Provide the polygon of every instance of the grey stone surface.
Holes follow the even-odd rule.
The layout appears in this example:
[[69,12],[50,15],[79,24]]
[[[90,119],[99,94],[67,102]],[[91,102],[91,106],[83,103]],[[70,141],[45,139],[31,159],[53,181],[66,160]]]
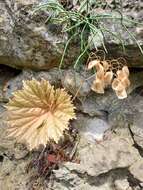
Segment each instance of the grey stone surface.
[[10,158],[21,159],[27,156],[28,152],[28,151],[25,146],[16,143],[15,139],[9,138],[6,136],[8,135],[6,131],[7,125],[3,122],[5,121],[0,120],[0,154],[4,155],[4,154],[8,156]]
[[60,83],[61,75],[59,72],[60,71],[56,68],[52,68],[54,69],[49,70],[49,72],[44,71],[36,72],[35,72],[31,70],[25,70],[23,71],[18,75],[13,78],[7,82],[7,85],[8,87],[5,93],[5,98],[8,98],[12,96],[12,92],[17,91],[15,90],[21,89],[23,84],[23,80],[30,80],[32,79],[41,80],[42,78],[50,82],[50,84],[54,85],[58,87],[59,83]]
[[[8,65],[12,67],[23,68],[29,68],[39,70],[47,70],[52,67],[59,65],[62,54],[64,49],[64,45],[66,44],[68,38],[67,34],[62,34],[62,26],[51,24],[46,24],[45,21],[48,17],[50,13],[41,11],[41,12],[37,14],[32,16],[32,13],[34,10],[42,1],[36,0],[29,1],[25,0],[21,1],[16,1],[6,0],[0,2],[0,36],[1,34],[0,41],[0,64],[4,64]],[[69,46],[69,50],[66,54],[65,59],[65,64],[71,64],[76,57],[79,51],[77,44],[71,43],[73,45]],[[68,53],[72,51],[72,54]]]
[[[132,126],[131,127],[131,132],[132,130],[134,140],[137,144],[139,146],[142,148],[143,148],[143,131],[142,124],[141,126],[139,125],[134,125]],[[138,122],[141,122],[140,125],[142,122],[142,114],[140,118],[136,117],[139,119]]]
[[[44,1],[35,0],[29,1],[25,0],[21,1],[1,0],[0,5],[0,36],[0,64],[4,64],[19,68],[30,68],[38,70],[47,70],[52,67],[59,65],[60,61],[64,48],[64,46],[68,39],[68,35],[62,32],[62,26],[51,24],[44,23],[45,21],[50,14],[50,13],[41,11],[37,14],[32,16],[32,13],[35,7]],[[143,57],[137,45],[136,41],[141,45],[143,44],[142,31],[142,25],[129,21],[122,22],[127,25],[128,33],[121,23],[121,16],[120,11],[127,19],[127,15],[130,19],[134,18],[139,24],[142,20],[142,6],[143,6],[141,1],[130,1],[126,0],[120,6],[120,2],[111,1],[107,6],[107,13],[103,8],[103,10],[98,6],[101,2],[97,2],[97,6],[95,9],[95,13],[105,13],[110,14],[113,18],[106,19],[101,22],[103,28],[108,29],[108,32],[103,30],[104,35],[108,51],[109,49],[109,57],[125,57],[127,61],[130,66],[138,67],[142,67],[143,63]],[[65,64],[70,65],[72,64],[79,54],[80,51],[79,44],[74,42],[70,44],[69,49],[66,53],[65,59]],[[126,47],[124,54],[120,47],[122,42],[118,38],[122,38]],[[135,35],[136,40],[129,34],[132,33]],[[118,16],[118,19],[114,18]],[[113,37],[115,34],[117,37]],[[102,6],[105,8],[106,6]]]
[[[0,155],[1,159],[0,166],[0,189],[3,190],[7,190],[12,189],[12,190],[16,189],[20,189],[20,190],[28,188],[26,186],[27,181],[26,170],[25,166],[29,163],[23,159],[27,156],[28,152],[25,147],[21,147],[23,146],[21,145],[16,144],[15,140],[7,137],[6,129],[6,125],[0,119]],[[17,161],[20,160],[20,162]]]
[[[121,100],[118,99],[112,89],[106,89],[105,93],[103,95],[99,94],[93,92],[91,93],[76,104],[77,108],[82,112],[92,117],[94,116],[103,117],[101,116],[106,116],[109,123],[109,125],[114,127],[117,126],[119,127],[131,125],[136,125],[141,127],[142,119],[143,107],[143,103],[142,88],[143,90],[142,83],[140,77],[142,73],[136,73],[135,76],[131,74],[131,80],[132,82],[134,78],[135,79],[128,92],[128,98]],[[138,79],[137,81],[137,77],[138,75]]]
[[[142,1],[134,0],[116,1],[112,0],[106,1],[102,1],[98,0],[96,4],[94,1],[92,1],[95,6],[93,10],[93,15],[99,14],[106,14],[108,15],[106,19],[101,19],[101,28],[104,35],[105,42],[109,57],[116,58],[123,57],[127,60],[128,64],[128,65],[136,67],[142,67],[143,65],[143,56],[138,47],[137,46],[137,42],[143,49],[143,28],[141,22],[142,24],[143,16],[143,5]],[[95,35],[95,43],[96,45],[100,46],[101,44],[101,40],[99,40],[99,35]],[[125,50],[123,53],[123,44],[125,46]],[[106,8],[104,9],[100,8],[102,7]],[[96,43],[97,40],[97,44]]]
[[[116,137],[116,138],[111,139],[103,142],[99,144],[91,144],[88,146],[81,148],[80,152],[79,150],[80,159],[81,157],[80,168],[82,168],[88,175],[93,176],[97,176],[103,173],[105,173],[116,168],[125,168],[131,166],[140,156],[138,152],[132,145],[128,139],[125,139],[120,137]],[[88,155],[87,153],[88,151]]]
[[23,174],[25,173],[24,168],[25,163],[24,162],[18,165],[18,166],[13,162],[7,158],[6,157],[0,167],[1,168],[0,179],[0,184],[1,190],[6,190],[10,189],[12,190],[16,189],[20,189],[20,190],[28,188],[26,186],[26,176]]
[[104,137],[106,131],[109,130],[110,126],[106,120],[104,117],[104,119],[102,118],[103,119],[96,117],[92,117],[91,119],[91,117],[80,114],[77,114],[77,119],[74,121],[73,121],[72,125],[78,130],[80,135],[83,136],[84,136],[84,138],[92,142],[98,141],[102,141]]
[[72,94],[77,96],[82,97],[87,96],[91,90],[91,85],[94,78],[93,78],[89,80],[85,80],[88,79],[89,75],[89,74],[85,72],[81,72],[81,73],[74,71],[76,70],[70,69],[72,70],[66,70],[61,77],[62,84],[64,88]]
[[120,190],[128,190],[126,189],[131,190],[133,189],[131,188],[127,179],[121,180],[122,179],[118,180],[120,179],[116,180],[115,181],[115,189]]
[[[58,189],[63,190],[61,189],[69,190],[67,189],[74,190],[88,190],[86,189],[93,190],[113,190],[113,188],[111,186],[111,182],[110,180],[105,182],[104,183],[104,179],[98,180],[98,184],[100,184],[101,185],[96,185],[96,183],[97,179],[94,179],[93,182],[89,180],[85,177],[79,176],[79,175],[75,173],[71,173],[71,172],[68,168],[64,167],[61,167],[59,170],[55,171],[54,172],[55,181],[54,182],[52,188],[58,190]],[[57,178],[57,182],[56,180]]]
[[[119,137],[118,135],[115,137],[113,137],[109,140],[103,142],[99,144],[90,143],[83,139],[81,141],[78,148],[78,152],[80,160],[80,164],[68,162],[60,166],[59,170],[54,171],[54,179],[52,186],[55,189],[62,189],[81,190],[85,189],[102,190],[127,190],[125,189],[134,190],[137,188],[141,189],[140,184],[133,181],[139,180],[141,184],[142,172],[141,164],[143,160],[140,156],[138,150],[133,147],[131,142],[128,138],[128,136],[124,137]],[[131,181],[134,182],[133,187],[130,183]]]
[[130,171],[133,176],[141,182],[143,182],[143,171],[142,173],[143,169],[143,159],[139,160],[136,162],[130,167]]
[[[24,190],[30,190],[35,188],[37,190],[43,189],[44,190],[88,190],[124,190],[126,186],[130,190],[142,190],[141,184],[142,180],[142,165],[143,161],[142,152],[142,140],[143,136],[142,129],[143,98],[142,94],[143,90],[141,86],[141,79],[139,76],[139,81],[135,79],[135,83],[131,88],[130,93],[127,99],[122,101],[118,100],[114,93],[111,89],[107,89],[104,96],[92,93],[84,97],[78,97],[76,102],[77,106],[77,121],[70,123],[79,130],[79,143],[76,152],[77,157],[80,161],[80,164],[68,162],[61,164],[58,170],[54,170],[53,175],[48,180],[41,177],[37,177],[37,173],[34,169],[27,173],[26,168],[29,163],[34,156],[34,154],[29,153],[24,145],[16,143],[15,139],[7,138],[6,127],[0,119],[0,186],[2,190]],[[58,69],[52,69],[46,72],[23,71],[13,78],[9,80],[8,84],[9,88],[7,89],[6,96],[9,98],[14,90],[21,88],[23,80],[31,79],[33,77],[37,79],[44,78],[58,87],[63,76],[60,75]],[[100,142],[87,139],[89,132],[91,137],[96,140],[100,135]],[[0,103],[0,112],[4,112]],[[135,142],[140,148],[134,146]]]

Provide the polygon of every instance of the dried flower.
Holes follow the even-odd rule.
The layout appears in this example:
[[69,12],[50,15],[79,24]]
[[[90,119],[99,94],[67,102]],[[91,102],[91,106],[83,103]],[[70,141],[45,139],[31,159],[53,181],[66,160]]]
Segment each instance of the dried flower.
[[[88,69],[90,69],[94,67],[96,68],[96,76],[91,87],[92,90],[98,93],[103,94],[106,87],[112,83],[112,87],[116,94],[119,99],[122,99],[127,97],[127,94],[126,89],[130,86],[129,75],[129,70],[127,66],[123,66],[121,70],[117,70],[116,75],[118,77],[114,78],[113,83],[112,80],[116,70],[116,66],[114,69],[114,65],[111,64],[113,63],[105,60],[101,61],[97,59],[98,60],[94,60],[88,63]],[[117,60],[117,66],[121,66],[121,65]],[[114,74],[113,72],[114,70]]]
[[91,87],[92,90],[98,93],[103,94],[104,94],[104,85],[103,81],[97,78],[93,81],[93,83]]
[[111,84],[111,83],[113,76],[113,72],[111,71],[106,71],[109,69],[109,65],[107,61],[103,61],[101,62],[96,60],[91,62],[88,64],[92,63],[91,64],[93,67],[93,64],[96,69],[96,76],[91,88],[94,91],[98,93],[104,94],[102,93],[104,93],[104,89],[110,84]]
[[90,61],[88,64],[87,69],[89,70],[96,66],[98,64],[100,64],[100,60],[92,60],[94,61]]
[[116,94],[119,99],[123,99],[127,97],[127,94],[126,89],[129,87],[130,83],[129,78],[128,80],[129,75],[129,71],[127,66],[125,66],[121,69],[123,70],[118,70],[117,73],[117,78],[114,79],[112,85],[113,90],[115,90]]
[[105,71],[107,71],[109,69],[109,65],[107,61],[105,60],[106,61],[102,61],[102,65],[103,65]]
[[111,84],[113,77],[113,72],[111,71],[107,71],[104,76],[104,79],[105,87]]
[[9,135],[16,138],[18,142],[26,142],[30,150],[35,149],[33,148],[38,148],[40,144],[46,146],[47,142],[53,140],[57,143],[63,135],[63,131],[68,128],[69,120],[75,118],[74,107],[71,101],[70,97],[64,89],[56,89],[55,91],[53,86],[51,86],[49,82],[43,79],[40,82],[33,79],[34,80],[28,81],[23,81],[23,89],[15,92],[13,97],[6,106],[7,110],[7,121],[9,125],[10,125],[8,129]]

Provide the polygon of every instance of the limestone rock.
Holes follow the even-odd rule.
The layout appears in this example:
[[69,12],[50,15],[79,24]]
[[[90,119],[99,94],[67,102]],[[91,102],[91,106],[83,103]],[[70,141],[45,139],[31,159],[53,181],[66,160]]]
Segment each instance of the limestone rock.
[[82,173],[86,172],[88,175],[93,176],[98,176],[103,173],[105,173],[116,168],[126,168],[130,166],[137,160],[141,157],[140,156],[138,152],[132,145],[128,139],[125,139],[120,137],[116,137],[98,144],[93,144],[84,145],[80,148],[79,152],[80,164],[73,164],[65,165],[72,171],[79,171],[77,172]]
[[[137,42],[143,49],[143,27],[139,24],[142,23],[143,17],[143,4],[141,1],[125,0],[123,3],[118,2],[113,1],[115,0],[111,0],[107,2],[103,2],[103,8],[105,5],[106,9],[105,10],[98,7],[98,2],[97,4],[93,2],[95,5],[95,9],[94,7],[92,15],[101,14],[106,14],[110,17],[101,20],[101,28],[103,28],[104,37],[106,46],[108,53],[108,57],[113,58],[117,58],[122,57],[126,59],[129,66],[132,67],[143,67],[143,55],[139,49]],[[100,35],[96,35],[94,41],[97,46],[101,46],[102,39],[101,41],[99,38]],[[99,34],[102,32],[97,30]],[[125,49],[123,50],[123,45]],[[119,46],[120,43],[120,48]]]
[[[39,70],[47,70],[52,67],[59,65],[62,54],[66,43],[69,38],[68,34],[62,33],[62,26],[57,25],[44,23],[50,14],[49,12],[40,11],[38,14],[32,16],[32,13],[35,7],[42,2],[38,0],[26,1],[28,0],[16,1],[6,0],[1,2],[0,10],[1,14],[0,19],[0,64],[4,64],[8,65],[12,67],[23,68],[27,68]],[[142,67],[143,63],[142,54],[141,54],[136,42],[133,37],[131,37],[130,33],[134,33],[137,41],[142,47],[142,26],[129,20],[123,23],[127,25],[128,32],[121,23],[121,15],[115,10],[123,11],[125,17],[135,18],[137,22],[141,23],[142,19],[142,4],[140,1],[134,2],[133,0],[129,2],[126,0],[123,6],[113,1],[108,4],[109,9],[107,10],[107,14],[112,14],[112,18],[106,18],[102,23],[102,27],[108,29],[108,31],[103,31],[106,42],[108,42],[107,46],[109,57],[125,57],[127,61],[130,66],[138,67]],[[64,61],[65,65],[70,65],[76,60],[80,53],[80,44],[75,40],[77,42],[71,42],[66,53]],[[124,41],[126,51],[123,54],[123,50],[119,48],[122,44],[120,39],[121,34]],[[101,13],[101,10],[98,6],[95,9],[95,13]],[[99,41],[96,37],[95,42]],[[115,34],[116,38],[112,38]],[[103,8],[102,13],[105,12]]]
[[86,98],[85,98],[77,105],[78,109],[80,109],[83,113],[87,113],[88,114],[91,116],[102,116],[103,114],[103,112],[108,114],[108,113],[112,112],[113,108],[115,111],[120,106],[120,102],[122,102],[117,98],[112,89],[107,89],[103,95],[95,93],[95,92],[90,93]]
[[28,153],[28,151],[25,146],[16,143],[15,139],[9,138],[7,136],[6,127],[7,127],[5,123],[1,120],[0,121],[0,155],[5,155],[10,158],[13,158],[18,159],[18,160],[26,157]]
[[88,73],[83,72],[81,73],[74,71],[76,70],[70,69],[72,70],[68,70],[63,73],[65,74],[63,74],[61,79],[63,87],[64,87],[70,92],[74,95],[77,95],[79,97],[83,97],[88,95],[91,90],[91,80],[87,80],[85,79],[89,77]]
[[[58,25],[52,24],[46,24],[45,22],[50,13],[41,11],[37,14],[32,16],[32,13],[36,7],[40,4],[40,0],[35,0],[29,1],[25,0],[21,1],[15,1],[7,0],[1,2],[0,11],[1,12],[0,19],[0,64],[4,64],[8,65],[12,67],[21,68],[29,68],[39,70],[47,70],[55,66],[59,65],[62,54],[66,43],[68,38],[67,34],[62,33],[62,27]],[[78,54],[79,50],[77,43],[71,43],[64,59],[66,64],[71,64]]]
[[133,189],[131,188],[127,179],[121,180],[122,179],[118,180],[120,179],[116,180],[115,181],[115,189],[120,190],[128,190],[126,189],[131,190]]
[[[109,141],[104,141],[103,143],[96,145],[91,145],[88,147],[83,148],[79,153],[81,160],[81,166],[89,175],[93,176],[97,176],[102,173],[104,173],[110,170],[117,168],[123,168],[131,166],[139,157],[139,153],[138,152],[127,140],[120,138],[115,138]],[[88,155],[86,154],[88,151]]]
[[129,93],[127,98],[123,100],[119,100],[116,96],[112,89],[106,89],[104,95],[99,94],[95,93],[91,93],[83,99],[76,104],[78,110],[82,111],[82,112],[87,114],[90,116],[96,116],[101,117],[106,116],[110,125],[113,127],[120,126],[126,126],[134,124],[135,125],[140,125],[141,127],[143,108],[142,87],[140,82],[140,78],[139,76],[139,81],[137,80],[134,81],[134,85],[129,89],[130,93]]
[[132,70],[131,69],[129,78],[131,83],[131,84],[128,89],[128,91],[127,89],[128,94],[132,93],[135,89],[141,86],[143,86],[142,82],[143,80],[143,71],[142,70],[138,71],[134,70],[136,71]]
[[54,188],[56,190],[61,190],[63,189],[68,190],[69,186],[72,190],[106,190],[114,190],[111,188],[111,184],[110,179],[108,182],[108,180],[104,182],[104,179],[96,179],[95,177],[92,183],[92,178],[90,179],[91,178],[85,180],[85,178],[81,176],[79,176],[75,171],[75,174],[73,170],[73,172],[66,167],[69,167],[71,165],[72,168],[72,164],[68,163],[67,164],[59,169],[54,171],[54,176],[56,180],[54,182],[52,188]]
[[136,112],[134,112],[133,122],[130,128],[130,129],[132,132],[135,143],[141,148],[143,148],[143,124],[142,126],[143,120],[143,103],[142,88],[138,88],[132,102],[131,103],[133,108],[134,106],[134,110],[136,110]]
[[[13,190],[17,189],[21,190],[26,189],[30,189],[29,187],[29,183],[30,173],[29,175],[26,171],[26,168],[29,162],[29,160],[23,160],[18,163],[14,162],[16,161],[9,160],[6,156],[2,164],[0,164],[0,184],[1,190],[9,190],[9,189]],[[31,174],[32,173],[32,171],[34,176],[34,172],[32,170]]]
[[42,78],[49,81],[52,85],[58,86],[58,85],[60,81],[61,76],[58,69],[54,68],[54,69],[49,70],[49,72],[45,71],[35,72],[31,70],[25,70],[23,71],[18,75],[7,82],[7,87],[8,87],[4,95],[5,95],[5,98],[7,98],[11,97],[13,92],[17,90],[22,88],[23,82],[25,80],[32,80],[30,79],[34,78],[38,80],[41,80]]
[[[137,187],[137,183],[133,189],[128,180],[131,180],[131,173],[135,178],[139,180],[143,172],[139,172],[137,177],[137,172],[140,164],[136,165],[137,162],[140,162],[142,159],[137,149],[133,148],[133,143],[128,138],[118,136],[114,137],[112,136],[111,140],[106,140],[98,144],[92,143],[87,142],[84,138],[80,140],[78,148],[78,153],[80,161],[80,164],[73,163],[67,162],[60,166],[59,170],[54,170],[54,177],[55,179],[52,187],[55,189],[65,189],[65,190],[69,187],[74,190],[92,189],[95,190],[125,190],[127,189],[132,190]],[[142,171],[142,169],[138,170]],[[129,171],[131,172],[130,175]],[[140,165],[141,168],[141,162]]]
[[143,182],[143,171],[142,173],[143,169],[143,159],[141,159],[139,160],[133,164],[130,168],[130,171],[133,176],[138,180],[141,182]]
[[143,128],[135,125],[132,125],[134,126],[130,126],[132,127],[130,128],[133,134],[133,136],[134,140],[139,147],[143,148]]
[[76,120],[72,122],[72,125],[78,130],[80,135],[86,139],[92,142],[98,141],[102,141],[105,133],[110,127],[108,123],[105,119],[100,119],[97,117],[92,117],[91,119],[91,117],[80,114],[77,114],[77,118]]
[[21,144],[17,144],[14,139],[9,138],[7,137],[6,128],[7,127],[0,118],[0,189],[3,190],[16,190],[16,189],[20,190],[29,189],[33,189],[36,187],[37,189],[44,188],[44,181],[42,184],[42,179],[38,178],[36,170],[33,168],[28,171],[27,168],[28,168],[31,161],[36,155],[37,154],[29,154],[29,153],[25,146]]

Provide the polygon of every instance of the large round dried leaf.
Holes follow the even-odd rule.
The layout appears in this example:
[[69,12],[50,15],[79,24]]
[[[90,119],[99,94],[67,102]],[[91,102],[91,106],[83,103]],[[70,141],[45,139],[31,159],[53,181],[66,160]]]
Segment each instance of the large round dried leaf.
[[20,142],[26,142],[30,150],[35,149],[33,148],[38,148],[40,144],[46,146],[48,141],[53,140],[57,143],[62,135],[64,130],[68,128],[69,120],[75,118],[74,107],[71,101],[71,98],[64,89],[58,89],[54,90],[54,87],[50,85],[48,81],[42,79],[40,82],[35,80],[27,81],[23,82],[24,88],[15,92],[13,97],[6,106],[7,110],[7,121],[9,125],[8,131],[10,136],[14,137]]

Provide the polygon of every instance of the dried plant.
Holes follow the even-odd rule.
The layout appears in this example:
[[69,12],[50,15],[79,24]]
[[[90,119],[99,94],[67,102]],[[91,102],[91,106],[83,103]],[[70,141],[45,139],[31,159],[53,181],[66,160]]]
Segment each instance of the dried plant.
[[96,92],[99,93],[103,94],[104,93],[104,89],[109,85],[110,85],[113,77],[113,73],[112,70],[108,70],[110,69],[109,63],[108,65],[108,62],[104,61],[94,60],[95,61],[91,61],[88,65],[88,69],[90,69],[94,67],[96,68],[96,76],[94,81],[93,82],[91,89]]
[[116,74],[117,74],[117,77],[113,80],[112,87],[114,91],[115,89],[116,95],[117,95],[119,99],[123,99],[127,97],[127,94],[126,89],[130,86],[130,82],[128,78],[129,76],[129,71],[127,66],[125,66],[121,69],[123,70],[118,70]]
[[88,70],[92,69],[94,66],[96,70],[96,76],[91,87],[92,90],[98,93],[104,94],[104,89],[109,85],[111,85],[116,94],[119,99],[123,99],[127,97],[127,89],[130,85],[129,76],[129,71],[128,67],[121,64],[118,60],[108,61],[105,60],[101,61],[100,59],[97,59],[90,61],[87,67]]
[[23,81],[23,89],[15,92],[13,97],[6,106],[7,110],[6,114],[7,116],[7,121],[9,125],[8,131],[10,136],[15,137],[18,142],[25,142],[28,144],[28,148],[31,150],[35,148],[38,148],[40,144],[45,146],[50,140],[54,140],[57,143],[62,136],[65,129],[68,129],[69,120],[75,118],[74,107],[71,101],[71,98],[64,89],[57,89],[55,90],[53,86],[51,86],[49,82],[43,79],[40,82],[33,79],[34,80],[28,81]]

